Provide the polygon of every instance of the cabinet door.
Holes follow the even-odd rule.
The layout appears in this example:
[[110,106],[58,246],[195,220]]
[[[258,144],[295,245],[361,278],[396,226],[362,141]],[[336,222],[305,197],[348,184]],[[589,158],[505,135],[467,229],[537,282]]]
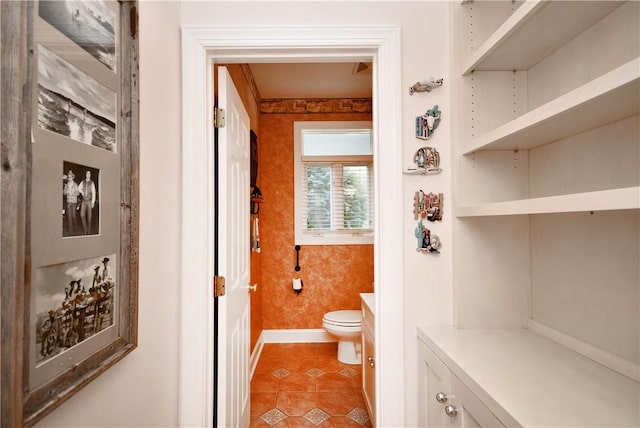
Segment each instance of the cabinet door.
[[[419,402],[419,424],[421,427],[436,428],[447,428],[452,426],[452,418],[446,415],[445,411],[445,407],[450,401],[450,390],[451,374],[449,370],[445,365],[423,342],[419,341],[419,394],[418,398]],[[441,395],[437,398],[438,394],[443,394]]]
[[372,426],[375,426],[375,360],[373,334],[368,325],[363,323],[362,335],[363,347],[363,356],[362,360],[363,368],[362,372],[363,390],[363,396],[372,422]]
[[496,417],[465,384],[460,381],[455,375],[451,375],[451,393],[453,397],[452,404],[457,411],[457,415],[451,418],[453,428],[477,428],[475,427],[487,428],[506,427]]

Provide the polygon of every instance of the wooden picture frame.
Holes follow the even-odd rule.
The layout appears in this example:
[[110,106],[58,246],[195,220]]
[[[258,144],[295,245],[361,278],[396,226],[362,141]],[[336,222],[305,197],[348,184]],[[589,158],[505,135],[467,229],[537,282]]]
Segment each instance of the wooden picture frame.
[[9,428],[33,425],[135,349],[137,342],[138,273],[139,137],[138,24],[137,1],[96,0],[85,2],[68,0],[52,2],[34,1],[0,2],[1,88],[0,164],[1,300],[1,402],[0,426]]

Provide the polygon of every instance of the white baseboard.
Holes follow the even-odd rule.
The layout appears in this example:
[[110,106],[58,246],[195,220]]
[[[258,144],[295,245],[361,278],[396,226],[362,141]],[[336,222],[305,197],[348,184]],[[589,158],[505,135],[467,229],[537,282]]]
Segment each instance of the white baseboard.
[[322,343],[337,342],[337,339],[329,334],[323,329],[285,329],[277,330],[274,329],[270,330],[263,330],[260,335],[252,352],[250,358],[250,380],[253,376],[258,362],[265,343]]
[[279,330],[273,329],[271,330],[263,330],[261,334],[264,343],[316,343],[337,342],[336,338],[329,334],[323,329],[281,329]]
[[634,380],[640,383],[640,365],[636,364],[609,352],[577,338],[532,319],[528,319],[528,329],[534,332],[566,347],[617,372]]

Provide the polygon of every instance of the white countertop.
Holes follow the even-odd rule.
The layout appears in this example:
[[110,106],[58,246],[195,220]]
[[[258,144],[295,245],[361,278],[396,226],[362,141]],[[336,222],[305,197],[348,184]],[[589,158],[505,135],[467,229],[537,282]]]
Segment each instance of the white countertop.
[[375,294],[373,293],[360,293],[360,296],[362,301],[364,305],[366,305],[373,315],[375,315]]
[[640,427],[640,384],[567,348],[525,329],[503,330],[460,329],[448,327],[418,327],[417,335],[449,368],[500,419],[508,426],[519,424],[524,427]]

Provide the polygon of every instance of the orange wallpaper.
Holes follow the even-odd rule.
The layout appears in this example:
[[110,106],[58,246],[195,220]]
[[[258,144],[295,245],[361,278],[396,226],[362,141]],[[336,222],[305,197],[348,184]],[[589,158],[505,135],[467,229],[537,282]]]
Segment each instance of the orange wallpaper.
[[[257,182],[263,194],[265,202],[261,206],[260,225],[261,253],[251,253],[251,283],[258,283],[258,291],[251,294],[251,338],[250,349],[253,349],[263,329],[288,329],[321,328],[323,314],[329,311],[343,309],[358,309],[360,305],[359,292],[373,292],[373,245],[337,246],[303,246],[300,255],[301,272],[295,273],[293,182],[293,122],[297,120],[371,120],[371,113],[295,114],[260,114],[260,97],[252,86],[251,78],[241,64],[228,64],[227,67],[250,117],[251,127],[258,136],[259,157],[258,178]],[[292,291],[291,280],[296,274],[304,280],[304,291],[298,296]]]
[[[329,246],[303,246],[300,252],[300,273],[295,272],[294,227],[293,141],[293,122],[299,120],[371,120],[371,114],[262,114],[260,118],[261,131],[259,138],[259,185],[265,200],[261,210],[260,228],[262,254],[262,329],[295,329],[322,328],[322,318],[325,312],[343,309],[360,309],[360,292],[373,292],[373,245]],[[298,274],[304,282],[303,292],[299,296],[292,290],[291,279]]]

